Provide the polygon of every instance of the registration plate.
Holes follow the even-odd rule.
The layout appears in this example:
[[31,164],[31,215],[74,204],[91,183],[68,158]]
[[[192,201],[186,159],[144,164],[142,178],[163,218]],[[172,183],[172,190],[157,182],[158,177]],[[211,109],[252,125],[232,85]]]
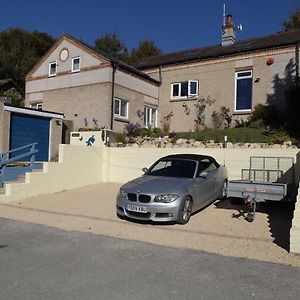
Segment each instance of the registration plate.
[[132,205],[128,205],[127,208],[128,211],[143,213],[147,213],[147,209],[145,207]]

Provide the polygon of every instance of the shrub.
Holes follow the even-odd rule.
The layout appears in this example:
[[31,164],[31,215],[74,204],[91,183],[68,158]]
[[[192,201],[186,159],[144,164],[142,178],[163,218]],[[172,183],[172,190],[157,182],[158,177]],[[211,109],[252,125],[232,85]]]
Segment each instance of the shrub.
[[125,144],[125,134],[123,133],[115,133],[115,138],[117,143],[121,143]]
[[125,125],[125,126],[126,135],[129,137],[135,137],[139,136],[141,128],[141,127],[139,123],[133,124],[134,123],[129,123]]
[[140,136],[145,137],[143,136],[153,137],[157,137],[162,136],[162,130],[158,128],[154,128],[151,127],[147,128],[141,128],[140,131]]
[[282,123],[282,119],[278,110],[274,105],[265,105],[260,104],[256,105],[248,120],[248,126],[251,127],[259,128],[260,127],[264,127],[279,128]]
[[222,106],[220,109],[220,112],[214,111],[213,112],[211,118],[212,116],[212,121],[214,128],[218,129],[223,128],[229,128],[231,127],[232,119],[232,114],[230,113],[230,109],[225,107],[226,106]]
[[274,133],[269,133],[268,138],[268,143],[271,144],[281,144],[287,141],[291,141],[294,142],[296,141],[292,138],[290,136],[286,131],[282,130]]

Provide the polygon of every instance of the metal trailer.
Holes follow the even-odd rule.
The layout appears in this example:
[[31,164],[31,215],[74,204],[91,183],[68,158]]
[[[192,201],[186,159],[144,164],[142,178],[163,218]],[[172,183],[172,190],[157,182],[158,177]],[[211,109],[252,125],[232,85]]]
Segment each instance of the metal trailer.
[[231,198],[232,202],[237,199],[241,202],[242,199],[248,209],[246,218],[250,223],[254,220],[257,207],[261,202],[272,201],[295,201],[297,191],[295,181],[295,176],[294,157],[270,157],[252,156],[250,159],[250,164],[249,169],[241,169],[241,180],[229,180],[225,192],[226,198]]

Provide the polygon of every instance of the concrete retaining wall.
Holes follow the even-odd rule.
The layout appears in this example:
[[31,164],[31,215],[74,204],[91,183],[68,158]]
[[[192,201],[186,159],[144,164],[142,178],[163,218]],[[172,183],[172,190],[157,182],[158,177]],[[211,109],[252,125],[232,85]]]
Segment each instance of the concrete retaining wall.
[[290,231],[290,252],[300,254],[300,189],[299,187],[298,192],[297,201],[295,205],[294,216],[292,223],[292,227]]

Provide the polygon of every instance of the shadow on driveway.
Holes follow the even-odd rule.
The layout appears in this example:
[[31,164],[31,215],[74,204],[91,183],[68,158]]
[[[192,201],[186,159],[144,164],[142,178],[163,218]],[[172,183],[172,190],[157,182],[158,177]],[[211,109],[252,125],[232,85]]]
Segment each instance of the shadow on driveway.
[[[268,219],[269,226],[269,230],[273,239],[274,237],[273,243],[289,252],[290,228],[291,230],[294,208],[295,207],[294,203],[280,202],[273,202],[269,201],[264,203],[260,203],[255,211],[258,213],[266,214]],[[238,218],[242,217],[246,222],[247,211],[248,212],[246,205],[242,204],[232,204],[229,199],[227,199],[222,201],[218,201],[214,204],[216,208],[221,209],[228,209],[233,211],[232,218]]]

